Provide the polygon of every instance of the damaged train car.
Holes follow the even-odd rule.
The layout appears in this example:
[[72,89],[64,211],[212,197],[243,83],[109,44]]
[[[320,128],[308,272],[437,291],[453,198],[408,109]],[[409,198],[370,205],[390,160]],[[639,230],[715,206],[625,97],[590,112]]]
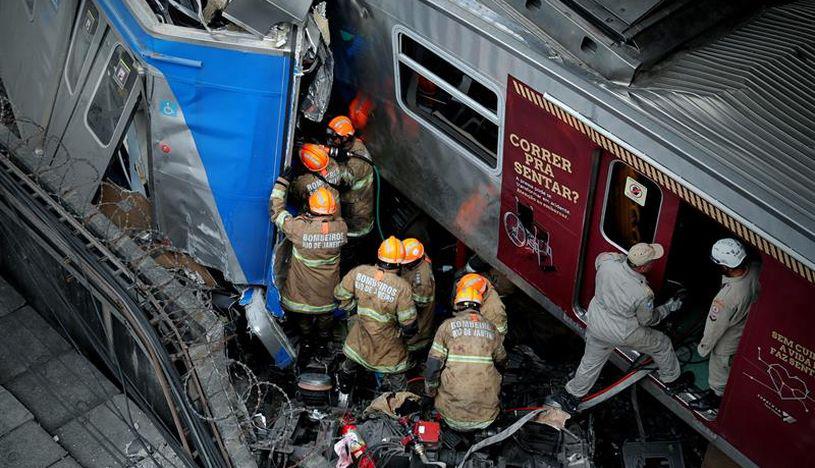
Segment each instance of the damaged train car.
[[[207,466],[594,466],[595,423],[591,416],[573,418],[544,399],[568,378],[571,364],[544,362],[537,351],[548,346],[538,324],[551,315],[567,326],[571,338],[582,336],[594,284],[594,258],[603,251],[625,252],[636,242],[660,242],[668,258],[648,276],[660,300],[684,288],[692,299],[664,328],[697,384],[678,396],[668,395],[640,354],[619,348],[613,358],[624,376],[585,400],[586,409],[640,381],[659,402],[741,465],[788,466],[812,449],[813,342],[809,312],[815,299],[815,196],[809,183],[815,176],[812,56],[815,18],[813,1],[715,3],[715,15],[688,1],[340,0],[321,2],[290,0],[12,0],[0,2],[0,44],[0,77],[0,265],[26,295],[151,412],[185,464]],[[501,415],[490,428],[465,435],[447,428],[420,406],[421,376],[411,374],[406,392],[378,394],[378,381],[361,383],[350,395],[337,390],[334,375],[342,359],[341,343],[327,343],[323,355],[302,363],[277,291],[280,269],[291,253],[267,212],[273,186],[301,142],[325,131],[325,116],[348,113],[349,106],[376,167],[377,231],[421,238],[435,260],[438,319],[446,315],[454,276],[475,253],[495,275],[526,294],[511,314],[510,352],[504,375]],[[749,317],[719,411],[693,412],[686,403],[707,388],[707,362],[694,351],[720,278],[707,256],[713,241],[727,235],[743,239],[761,265],[761,296]],[[624,460],[634,466],[648,454],[646,447]]]
[[[333,46],[341,89],[364,89],[375,108],[364,134],[384,178],[411,202],[578,333],[585,332],[587,308],[595,290],[595,260],[601,252],[625,252],[638,241],[663,244],[667,257],[647,276],[660,304],[681,287],[690,293],[685,306],[664,328],[680,355],[683,369],[696,375],[696,385],[678,396],[670,395],[635,350],[619,348],[614,356],[626,376],[600,393],[609,395],[638,378],[660,401],[742,465],[787,466],[798,464],[811,453],[813,368],[812,302],[815,298],[815,194],[812,189],[815,171],[812,55],[815,9],[812,1],[770,2],[599,1],[431,0],[409,2],[337,1],[329,12],[340,31]],[[722,282],[709,255],[715,240],[733,237],[751,246],[753,261],[761,263],[761,292],[746,321],[718,411],[693,412],[687,403],[708,389],[708,360],[695,351],[707,319],[716,320],[719,305],[710,305]]]

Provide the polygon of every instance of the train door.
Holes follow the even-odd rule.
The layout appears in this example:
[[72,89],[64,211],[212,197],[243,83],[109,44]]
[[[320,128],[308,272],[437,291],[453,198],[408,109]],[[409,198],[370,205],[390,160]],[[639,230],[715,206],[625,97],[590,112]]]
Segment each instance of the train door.
[[56,153],[60,139],[75,109],[89,72],[100,46],[106,29],[101,21],[99,10],[91,0],[83,0],[78,13],[74,19],[74,27],[70,39],[66,61],[59,74],[59,88],[55,101],[54,110],[48,130],[49,140],[53,142],[48,149],[50,158]]
[[56,187],[83,205],[90,202],[113,154],[117,152],[121,141],[140,96],[141,84],[139,77],[140,66],[131,52],[108,25],[93,2],[85,0],[76,21],[76,25],[56,102],[56,111],[47,132],[46,160],[56,177],[70,182],[70,186]]
[[[675,196],[661,187],[653,180],[625,162],[614,157],[606,151],[601,154],[601,161],[585,249],[581,275],[581,282],[576,303],[578,317],[587,309],[594,292],[595,276],[595,259],[602,252],[627,252],[630,247],[639,242],[660,243],[667,248],[671,245],[679,202]],[[652,289],[657,293],[663,288],[666,261],[661,261],[647,276]]]
[[0,4],[0,79],[8,97],[13,104],[17,126],[23,139],[39,134],[48,124],[59,82],[58,77],[64,65],[68,41],[76,12],[78,0],[2,0]]

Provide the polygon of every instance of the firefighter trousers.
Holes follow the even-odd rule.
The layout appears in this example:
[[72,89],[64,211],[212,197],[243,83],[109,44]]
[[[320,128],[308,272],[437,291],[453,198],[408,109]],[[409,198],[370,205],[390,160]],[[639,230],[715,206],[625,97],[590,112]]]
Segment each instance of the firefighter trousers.
[[660,380],[666,383],[672,382],[680,376],[680,366],[671,341],[665,334],[648,327],[639,327],[624,340],[618,343],[606,341],[587,331],[586,338],[585,351],[575,375],[565,386],[567,392],[576,397],[583,397],[588,393],[596,381],[602,369],[615,347],[628,347],[652,357],[658,368]]
[[300,332],[302,338],[307,341],[315,341],[324,344],[332,340],[332,334],[334,322],[333,313],[311,314],[296,313],[292,312],[290,313]]
[[708,381],[710,389],[718,396],[722,396],[724,392],[732,364],[734,353],[720,353],[715,349],[710,353],[709,364],[709,372]]
[[[404,372],[398,373],[385,373],[375,372],[374,376],[376,380],[379,392],[396,392],[405,391],[407,387],[407,379]],[[340,376],[338,376],[341,386],[349,387],[355,379],[359,371],[364,371],[368,372],[368,370],[350,359],[346,358],[340,366]]]

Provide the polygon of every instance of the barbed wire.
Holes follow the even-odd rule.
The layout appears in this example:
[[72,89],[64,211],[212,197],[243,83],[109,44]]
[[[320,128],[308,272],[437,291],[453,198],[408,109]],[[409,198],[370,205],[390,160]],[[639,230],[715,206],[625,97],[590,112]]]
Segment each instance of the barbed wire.
[[[0,123],[8,129],[0,138],[15,165],[88,230],[94,238],[128,268],[118,273],[127,276],[129,291],[151,322],[166,350],[175,360],[184,362],[185,371],[182,376],[185,404],[196,417],[216,427],[218,423],[234,420],[242,430],[233,435],[217,434],[223,438],[222,448],[237,442],[249,448],[248,441],[264,437],[252,419],[267,405],[268,390],[273,389],[283,397],[277,413],[291,420],[296,410],[285,390],[273,382],[261,381],[245,363],[228,358],[224,327],[226,320],[220,316],[213,304],[212,295],[220,288],[209,271],[172,243],[167,235],[154,227],[151,193],[143,194],[118,185],[105,175],[111,161],[96,161],[72,154],[59,136],[50,135],[48,127],[18,114],[0,89]],[[207,405],[207,395],[225,396],[227,405]],[[217,227],[216,219],[197,219],[195,223]],[[234,387],[241,382],[247,386],[243,395]],[[131,243],[139,247],[126,254],[124,246]],[[241,368],[244,382],[231,370]],[[116,148],[112,158],[119,158],[120,148]],[[270,445],[277,441],[265,440]]]

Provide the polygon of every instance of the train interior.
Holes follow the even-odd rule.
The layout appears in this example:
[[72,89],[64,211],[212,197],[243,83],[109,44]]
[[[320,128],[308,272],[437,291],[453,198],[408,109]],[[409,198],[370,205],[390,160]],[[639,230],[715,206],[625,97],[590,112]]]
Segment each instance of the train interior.
[[721,282],[721,273],[718,266],[710,260],[710,248],[717,240],[733,235],[714,220],[686,203],[682,202],[679,209],[674,234],[668,255],[664,286],[657,296],[657,305],[667,299],[681,288],[686,290],[685,300],[681,309],[671,314],[662,326],[664,330],[672,339],[683,370],[693,372],[695,379],[695,385],[700,391],[708,388],[708,360],[697,353],[696,346],[701,338],[711,302],[720,288]]

